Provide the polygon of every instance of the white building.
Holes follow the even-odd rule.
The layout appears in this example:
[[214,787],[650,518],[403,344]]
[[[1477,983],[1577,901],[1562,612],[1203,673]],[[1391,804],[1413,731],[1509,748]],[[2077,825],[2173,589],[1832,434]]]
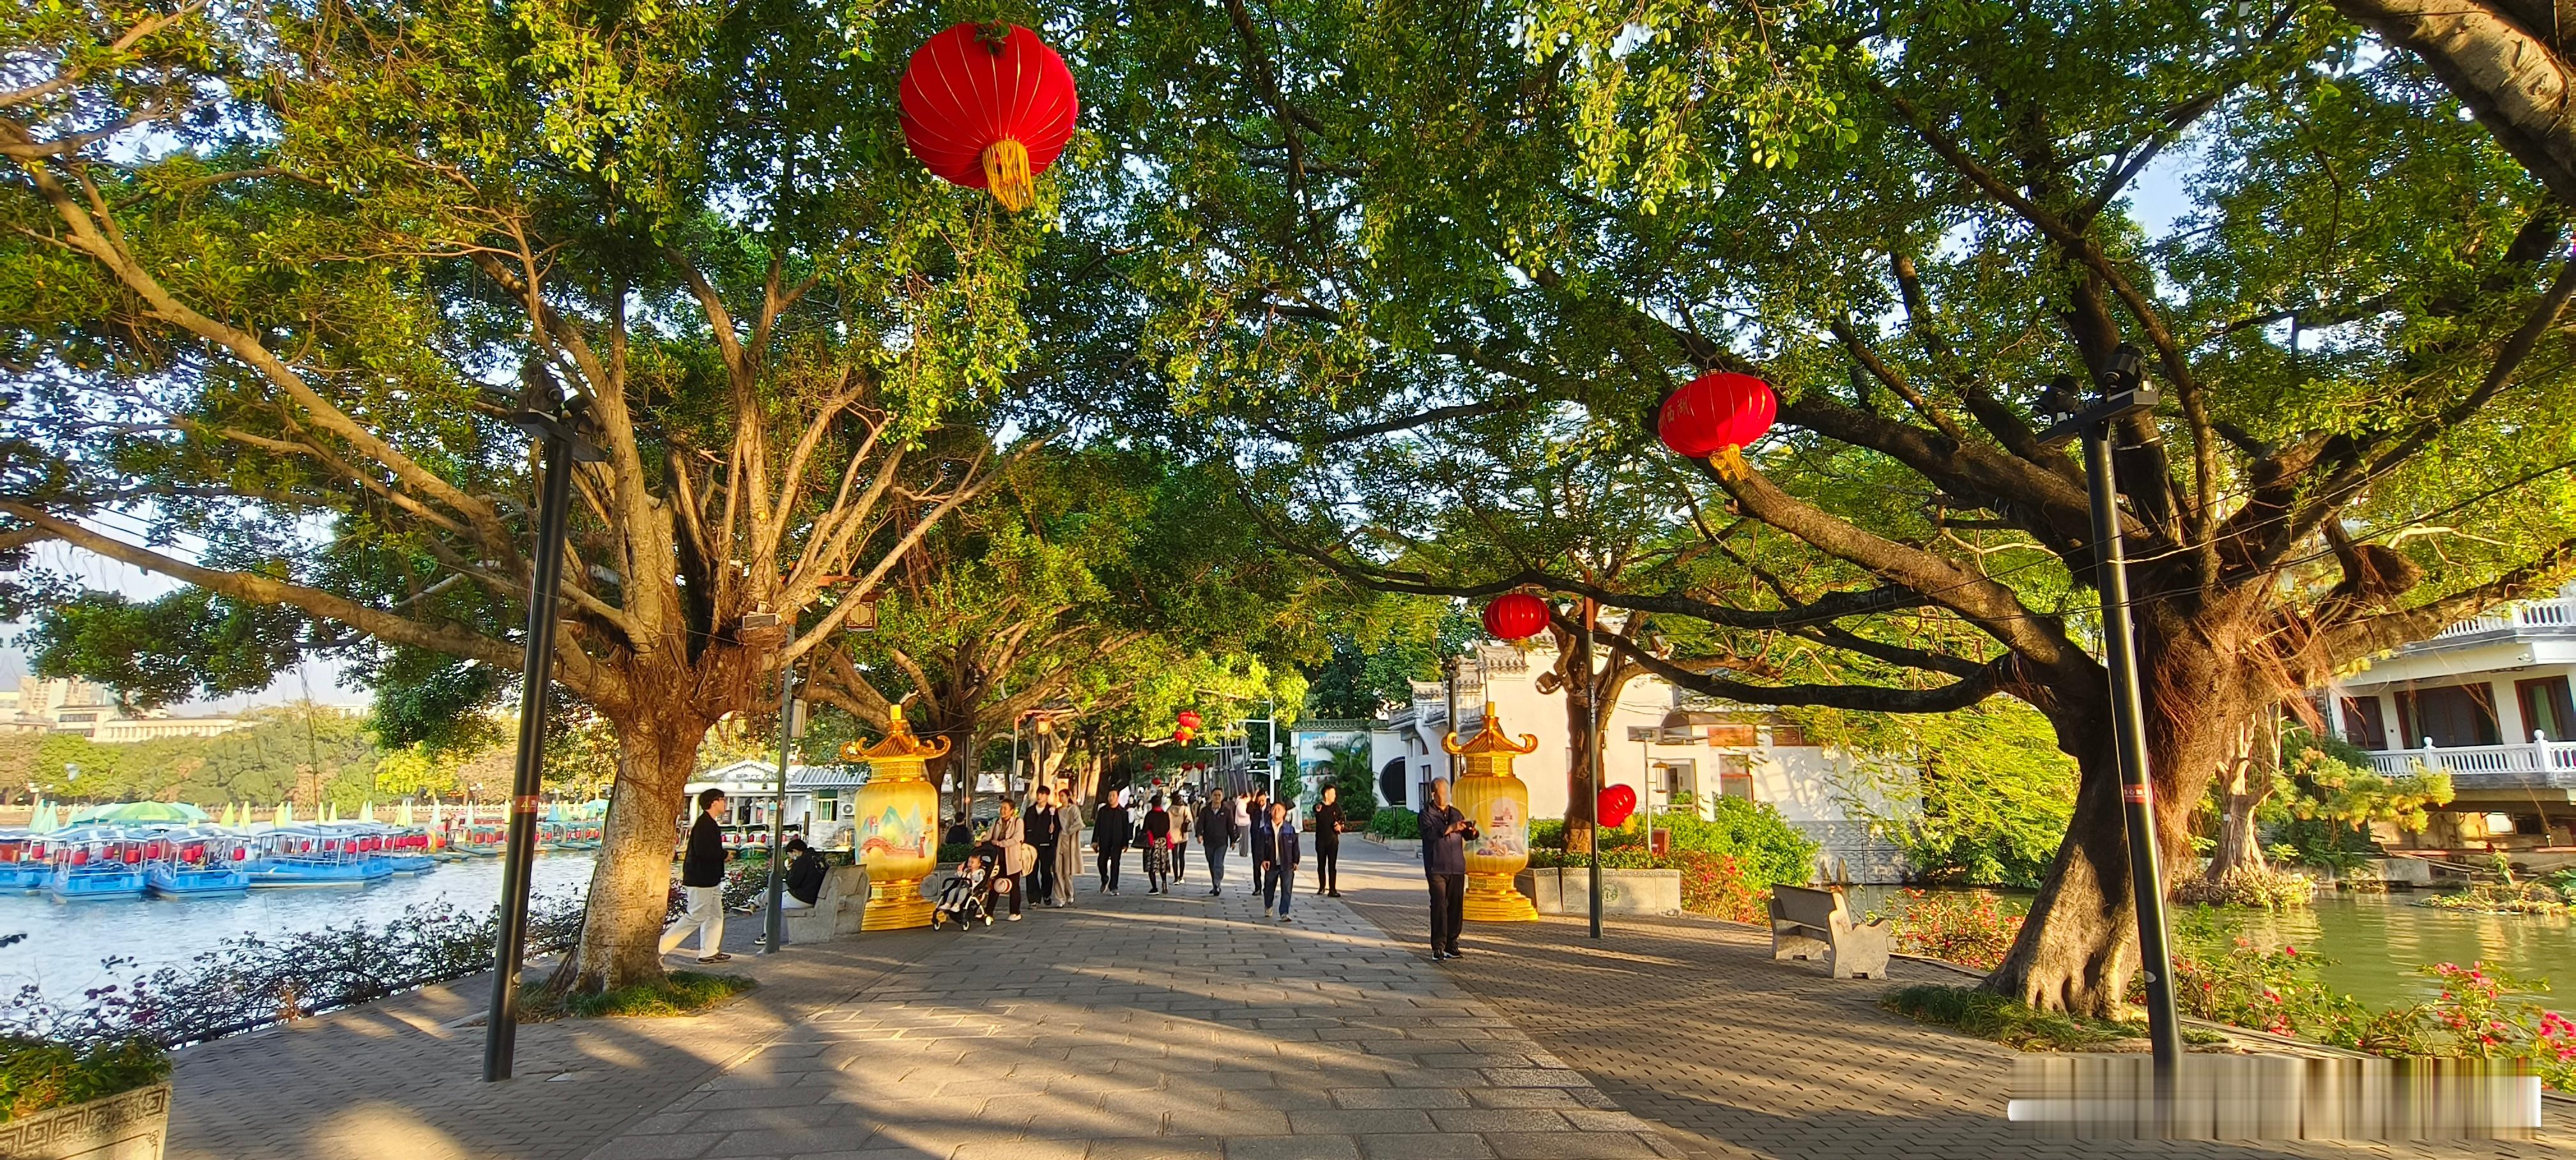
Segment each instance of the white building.
[[[785,825],[804,834],[811,845],[819,849],[845,847],[850,837],[857,790],[868,781],[867,773],[836,765],[789,767]],[[703,772],[685,786],[690,812],[694,814],[696,794],[707,788],[721,788],[732,804],[728,828],[767,834],[777,796],[777,761],[744,759]]]
[[243,727],[248,723],[230,716],[178,717],[159,710],[134,713],[98,685],[82,680],[25,676],[13,692],[0,692],[0,730],[19,732],[76,733],[102,743],[129,743],[175,737],[212,737]]
[[2576,704],[2571,704],[2571,679],[2576,677],[2576,584],[2552,598],[2522,602],[2446,628],[2432,638],[2401,648],[2330,688],[2324,707],[2334,730],[2368,752],[2381,773],[2400,774],[2421,766],[2450,770],[2457,798],[2423,835],[2380,836],[2437,848],[2477,845],[2518,848],[2576,842]]
[[[1811,744],[1797,728],[1764,709],[1720,703],[1645,675],[1631,681],[1604,714],[1604,784],[1637,787],[1641,809],[1671,810],[1676,799],[1703,804],[1725,795],[1768,804],[1824,846],[1822,874],[1857,882],[1901,881],[1905,867],[1898,847],[1870,833],[1867,814],[1888,812],[1885,803],[1861,803],[1852,795],[1865,792],[1853,756]],[[1508,734],[1537,736],[1539,749],[1516,763],[1515,771],[1530,788],[1533,818],[1565,816],[1575,755],[1564,692],[1540,692],[1538,679],[1556,665],[1556,652],[1543,644],[1530,648],[1488,642],[1479,646],[1463,665],[1458,682],[1459,720],[1453,729],[1463,737],[1481,729],[1485,703],[1492,702]],[[1415,682],[1412,703],[1398,708],[1369,733],[1380,801],[1418,810],[1431,778],[1453,776],[1453,760],[1441,750],[1441,738],[1451,731],[1443,682]],[[1311,773],[1316,763],[1330,759],[1325,747],[1357,735],[1357,722],[1300,723],[1295,736],[1299,766]]]

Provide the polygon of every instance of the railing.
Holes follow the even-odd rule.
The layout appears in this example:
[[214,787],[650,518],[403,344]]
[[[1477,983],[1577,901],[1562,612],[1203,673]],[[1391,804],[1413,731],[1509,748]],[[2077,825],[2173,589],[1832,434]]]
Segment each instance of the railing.
[[2427,768],[2468,776],[2521,773],[2576,773],[2576,741],[2536,741],[2519,744],[2446,747],[2426,746],[2422,748],[2371,752],[2370,758],[2377,771],[2388,776],[2412,773],[2418,763]]
[[2498,609],[2450,626],[2437,633],[2435,640],[2502,631],[2535,628],[2576,628],[2576,599],[2557,598],[2524,602]]

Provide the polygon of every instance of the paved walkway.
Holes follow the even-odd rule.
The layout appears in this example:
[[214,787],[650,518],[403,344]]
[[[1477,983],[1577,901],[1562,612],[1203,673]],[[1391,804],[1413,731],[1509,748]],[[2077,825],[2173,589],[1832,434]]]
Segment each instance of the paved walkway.
[[842,941],[757,960],[750,953],[759,920],[735,915],[726,939],[735,963],[716,969],[754,972],[765,984],[712,1014],[693,1018],[572,1020],[521,1026],[513,1080],[492,1085],[480,1081],[488,974],[306,1021],[187,1049],[177,1056],[173,1114],[167,1154],[173,1160],[459,1160],[499,1156],[520,1160],[573,1160],[633,1122],[666,1106],[768,1039],[938,944],[926,936]]
[[[1589,940],[1585,919],[1518,924],[1469,923],[1464,957],[1442,971],[1583,1073],[1624,1108],[1677,1132],[1716,1156],[1800,1160],[1892,1154],[1936,1160],[2127,1156],[2251,1159],[2261,1157],[2424,1158],[2478,1156],[2576,1160],[2576,1119],[2565,1102],[2553,1102],[2542,1140],[2460,1141],[2435,1146],[2285,1143],[2257,1147],[2162,1141],[2078,1142],[2018,1134],[2002,1117],[2015,1050],[1903,1019],[1876,1006],[1888,986],[1962,980],[1946,968],[1899,960],[1888,983],[1829,979],[1819,964],[1770,960],[1767,932],[1702,919],[1606,924],[1602,941]],[[1342,890],[1356,910],[1391,930],[1423,931],[1427,923],[1417,862],[1361,842]]]
[[[1613,923],[1596,944],[1577,921],[1470,925],[1464,961],[1427,961],[1418,862],[1349,840],[1342,902],[1301,894],[1292,926],[1263,922],[1240,863],[1222,901],[1195,878],[1173,897],[1148,896],[1133,872],[1123,898],[1082,895],[1082,906],[974,931],[869,935],[734,963],[765,986],[707,1015],[689,1019],[568,1021],[523,1029],[517,1081],[480,1084],[481,1027],[465,1026],[488,992],[477,980],[182,1053],[170,1155],[186,1160],[799,1158],[1325,1158],[1918,1157],[2011,1160],[2127,1154],[2199,1158],[2492,1156],[2576,1160],[2576,1124],[2558,1103],[2542,1139],[2458,1147],[2063,1142],[2018,1135],[2000,1118],[2013,1051],[1892,1016],[1874,1005],[1884,983],[1827,980],[1816,965],[1772,962],[1759,932],[1712,922]],[[1894,983],[1952,978],[1929,965],[1898,963]],[[730,923],[739,945],[756,924]]]
[[1225,898],[1211,899],[1197,876],[1173,896],[1149,896],[1135,873],[1119,899],[1084,894],[1077,909],[1033,912],[1025,922],[935,936],[942,945],[771,1041],[757,1053],[592,1153],[597,1159],[901,1157],[1113,1160],[1144,1157],[1306,1160],[1405,1158],[1618,1158],[1686,1155],[1413,952],[1334,901],[1301,896],[1292,926],[1266,922],[1239,866]]

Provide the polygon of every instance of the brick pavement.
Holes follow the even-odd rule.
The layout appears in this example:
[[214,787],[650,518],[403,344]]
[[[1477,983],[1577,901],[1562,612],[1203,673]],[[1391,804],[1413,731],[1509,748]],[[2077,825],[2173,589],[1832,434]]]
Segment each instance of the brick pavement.
[[520,1160],[572,1160],[632,1122],[664,1106],[812,1010],[833,1003],[936,943],[926,934],[798,947],[772,959],[749,955],[758,920],[728,923],[732,964],[706,969],[753,973],[763,986],[704,1015],[679,1019],[574,1020],[521,1026],[512,1081],[491,1085],[480,1081],[488,974],[306,1021],[187,1049],[178,1054],[168,1156],[175,1160],[453,1160],[502,1156]]
[[1026,922],[931,936],[946,941],[828,1010],[782,1032],[755,1053],[592,1153],[600,1160],[907,1157],[1113,1160],[1148,1157],[1309,1160],[1680,1156],[1687,1154],[1417,956],[1335,901],[1300,897],[1295,926],[1263,922],[1239,863],[1226,899],[1212,901],[1196,876],[1176,896],[1148,896],[1132,871],[1123,898],[1084,896],[1078,909],[1034,911]]
[[[2432,1146],[2289,1143],[2243,1146],[2161,1141],[2073,1143],[2016,1134],[2002,1116],[2014,1050],[1917,1023],[1879,1009],[1875,1000],[1890,985],[1958,981],[1956,973],[1928,964],[1898,961],[1889,982],[1828,979],[1819,964],[1771,961],[1765,932],[1701,920],[1606,924],[1602,941],[1592,943],[1580,918],[1517,924],[1469,923],[1463,959],[1437,968],[1586,1076],[1627,1110],[1678,1132],[1714,1155],[1779,1160],[1886,1155],[1964,1160],[2009,1160],[2118,1155],[2246,1160],[2262,1157],[2419,1158],[2476,1156],[2576,1160],[2576,1121],[2565,1102],[2553,1102],[2539,1140],[2474,1141]],[[1345,843],[1343,888],[1354,909],[1413,947],[1427,927],[1418,862],[1363,842]]]

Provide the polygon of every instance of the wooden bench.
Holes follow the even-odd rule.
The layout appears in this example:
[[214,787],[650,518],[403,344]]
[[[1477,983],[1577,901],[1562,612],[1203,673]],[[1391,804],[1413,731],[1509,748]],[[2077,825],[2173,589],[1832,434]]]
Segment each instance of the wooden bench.
[[1893,931],[1885,918],[1864,924],[1854,922],[1841,892],[1775,884],[1769,904],[1775,960],[1794,958],[1805,960],[1822,953],[1831,977],[1885,979]]

